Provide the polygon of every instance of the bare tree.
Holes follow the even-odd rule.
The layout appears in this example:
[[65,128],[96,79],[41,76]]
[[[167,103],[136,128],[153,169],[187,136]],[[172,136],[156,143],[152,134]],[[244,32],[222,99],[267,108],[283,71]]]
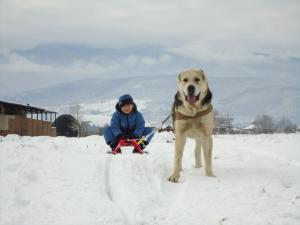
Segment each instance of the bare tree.
[[277,132],[290,133],[296,132],[297,126],[297,125],[293,123],[288,119],[284,117],[280,119],[276,124],[276,130]]
[[72,104],[74,105],[70,105],[69,109],[70,113],[73,117],[75,117],[78,122],[79,126],[79,130],[78,135],[79,137],[81,133],[81,129],[80,126],[82,117],[80,109],[81,109],[80,104]]
[[274,133],[274,127],[275,127],[273,118],[272,117],[265,114],[264,114],[256,117],[253,123],[254,124],[256,128],[258,133]]
[[234,121],[233,117],[228,114],[229,113],[222,114],[215,110],[214,115],[214,133],[224,134],[227,133],[232,133],[233,129],[233,121]]

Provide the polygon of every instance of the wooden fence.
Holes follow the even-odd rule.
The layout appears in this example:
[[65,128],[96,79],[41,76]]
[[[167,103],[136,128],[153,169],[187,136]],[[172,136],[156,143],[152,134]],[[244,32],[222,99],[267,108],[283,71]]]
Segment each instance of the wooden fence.
[[52,127],[52,123],[48,121],[45,121],[27,118],[23,116],[9,115],[0,115],[0,135],[14,134],[18,134],[24,136],[56,136],[56,128]]

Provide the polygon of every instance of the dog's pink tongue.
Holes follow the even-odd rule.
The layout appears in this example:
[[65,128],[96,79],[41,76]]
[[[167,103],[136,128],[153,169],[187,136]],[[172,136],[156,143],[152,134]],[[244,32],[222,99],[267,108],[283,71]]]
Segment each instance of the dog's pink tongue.
[[189,96],[187,96],[187,100],[190,104],[194,104],[196,101],[196,97],[193,95]]

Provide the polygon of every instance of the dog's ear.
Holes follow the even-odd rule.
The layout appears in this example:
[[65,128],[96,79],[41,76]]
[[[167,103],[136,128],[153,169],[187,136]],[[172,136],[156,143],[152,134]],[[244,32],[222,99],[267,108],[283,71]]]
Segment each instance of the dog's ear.
[[206,104],[207,104],[211,103],[212,97],[212,93],[209,88],[208,88],[206,96],[203,98],[201,102],[202,106]]
[[181,73],[179,73],[178,78],[179,83],[181,80]]
[[205,80],[206,75],[205,74],[203,70],[201,69],[199,69],[200,75],[203,81],[204,80]]
[[176,108],[179,106],[181,106],[183,104],[183,100],[182,102],[179,92],[178,91],[175,95],[174,103]]

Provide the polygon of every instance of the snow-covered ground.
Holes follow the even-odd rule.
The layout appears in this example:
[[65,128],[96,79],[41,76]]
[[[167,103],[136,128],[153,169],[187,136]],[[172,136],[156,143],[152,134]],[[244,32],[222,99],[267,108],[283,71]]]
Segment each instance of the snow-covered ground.
[[188,140],[183,160],[183,172],[179,183],[174,184],[167,181],[167,177],[171,174],[173,159],[173,143],[166,143],[173,138],[170,133],[156,135],[148,149],[151,154],[144,155],[132,154],[129,148],[123,150],[123,155],[106,155],[108,149],[102,137],[94,136],[84,138],[44,137],[21,137],[14,135],[0,138],[0,225],[102,225],[111,224],[188,225],[225,225],[300,224],[300,134],[259,135],[255,136],[242,135],[214,136],[214,171],[217,177],[213,178],[204,176],[203,169],[194,169],[193,142]]

